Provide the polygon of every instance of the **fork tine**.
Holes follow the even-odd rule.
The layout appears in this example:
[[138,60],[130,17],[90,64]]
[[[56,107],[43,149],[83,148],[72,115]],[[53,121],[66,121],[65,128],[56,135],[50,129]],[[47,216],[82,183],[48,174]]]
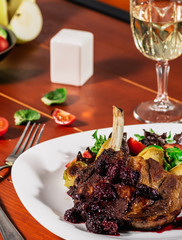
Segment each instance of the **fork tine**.
[[[7,167],[11,167],[12,166],[14,162],[17,158],[23,151],[28,149],[29,148],[33,145],[35,145],[39,143],[45,126],[45,124],[43,124],[40,130],[39,129],[41,124],[39,123],[34,132],[33,134],[33,132],[34,128],[36,124],[36,123],[33,124],[28,133],[27,131],[29,127],[30,123],[31,122],[28,122],[20,138],[13,151],[5,160],[5,165],[1,166],[0,165],[0,170],[1,170]],[[39,131],[39,133],[37,132]],[[27,136],[25,135],[27,134]],[[26,138],[24,137],[26,136]],[[24,139],[25,138],[25,141]]]
[[41,128],[38,136],[36,140],[34,145],[38,144],[40,141],[40,139],[42,135],[45,125],[44,123]]
[[36,124],[37,123],[34,123],[31,128],[27,136],[26,137],[26,138],[23,143],[21,147],[17,153],[17,155],[20,155],[24,150],[29,140],[34,128]]
[[28,144],[26,149],[29,149],[32,145],[36,136],[40,126],[40,123],[39,123],[36,128],[33,134],[29,143],[30,144]]
[[21,136],[14,149],[11,154],[12,154],[12,155],[16,153],[22,143],[24,138],[26,134],[28,129],[31,122],[29,121],[26,126]]

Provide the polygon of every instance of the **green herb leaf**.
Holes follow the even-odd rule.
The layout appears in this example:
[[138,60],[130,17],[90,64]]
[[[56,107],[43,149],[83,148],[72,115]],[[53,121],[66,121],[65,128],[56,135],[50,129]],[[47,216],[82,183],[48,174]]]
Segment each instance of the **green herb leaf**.
[[103,144],[107,139],[105,135],[104,136],[100,135],[99,134],[99,138],[97,134],[98,132],[98,130],[97,130],[93,133],[92,137],[96,140],[94,146],[90,149],[96,154],[97,154]]
[[166,138],[166,142],[169,143],[169,144],[174,142],[174,141],[171,135],[171,131],[170,130],[168,137]]
[[46,94],[41,98],[42,102],[43,102],[47,105],[49,106],[53,104],[58,104],[63,103],[66,99],[67,95],[67,91],[66,88],[60,88],[58,89],[57,89],[53,91],[49,92]]
[[182,164],[182,150],[176,147],[172,147],[174,148],[167,148],[166,151],[166,155],[168,159],[168,162],[169,160],[171,166],[174,167],[180,164],[181,162]]
[[163,166],[166,171],[168,171],[172,168],[170,164],[169,164],[165,158],[164,159]]
[[40,115],[37,111],[30,109],[23,109],[21,110],[17,110],[19,111],[15,112],[14,117],[15,121],[15,125],[21,125],[23,123],[30,121],[34,121],[40,119]]
[[146,137],[143,136],[138,134],[134,134],[134,135],[138,140],[139,141],[140,141]]

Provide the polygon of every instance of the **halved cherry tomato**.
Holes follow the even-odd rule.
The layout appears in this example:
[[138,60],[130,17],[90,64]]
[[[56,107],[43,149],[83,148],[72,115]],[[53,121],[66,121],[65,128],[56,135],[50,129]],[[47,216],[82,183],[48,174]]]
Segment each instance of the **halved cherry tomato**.
[[176,147],[182,150],[182,145],[176,144],[165,144],[163,147],[164,150],[168,149],[166,148],[171,148]]
[[76,117],[75,115],[74,117],[74,115],[60,109],[56,108],[53,112],[52,115],[56,123],[63,125],[68,125],[75,121]]
[[7,132],[9,125],[9,123],[7,119],[3,117],[0,117],[0,136],[2,136]]
[[84,151],[82,155],[85,159],[86,158],[90,159],[92,157],[91,153],[87,150],[85,152]]
[[130,137],[127,142],[128,144],[129,149],[132,154],[136,156],[137,155],[146,147],[145,145],[131,137]]

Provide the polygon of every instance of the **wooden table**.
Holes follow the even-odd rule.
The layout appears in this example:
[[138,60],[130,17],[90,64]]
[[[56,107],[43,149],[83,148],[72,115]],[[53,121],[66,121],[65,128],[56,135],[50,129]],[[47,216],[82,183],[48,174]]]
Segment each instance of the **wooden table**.
[[[45,141],[56,137],[87,130],[108,127],[112,127],[112,106],[115,105],[124,109],[125,115],[125,125],[136,124],[141,123],[133,118],[133,108],[142,101],[155,98],[156,92],[156,87],[155,62],[148,59],[138,52],[134,44],[129,24],[75,4],[65,0],[37,0],[43,15],[44,21],[43,30],[37,39],[25,45],[17,45],[7,58],[0,63],[0,115],[8,119],[10,126],[8,131],[4,136],[0,138],[0,164],[3,164],[4,159],[10,154],[19,138],[25,126],[15,126],[13,116],[15,112],[20,109],[30,108],[35,109],[41,113],[41,117],[40,122],[45,122],[46,126],[41,141]],[[66,86],[51,83],[50,78],[50,49],[49,45],[51,37],[63,28],[67,28],[90,31],[94,34],[94,74],[83,87]],[[0,193],[1,205],[11,220],[27,240],[54,239],[60,239],[40,225],[28,212],[21,203],[13,187],[9,170],[3,170],[0,174]],[[66,102],[59,107],[77,116],[76,121],[71,125],[66,127],[58,126],[53,120],[51,116],[51,112],[56,106],[47,106],[39,100],[46,93],[59,87],[66,87],[68,94]],[[170,62],[171,68],[169,83],[169,96],[178,101],[182,102],[182,89],[181,85],[182,71],[181,65],[182,57]]]

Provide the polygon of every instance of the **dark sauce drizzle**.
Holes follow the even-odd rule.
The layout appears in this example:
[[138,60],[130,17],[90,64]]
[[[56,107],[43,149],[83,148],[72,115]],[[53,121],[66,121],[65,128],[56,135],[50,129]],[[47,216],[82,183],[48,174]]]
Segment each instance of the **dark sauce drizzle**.
[[177,219],[172,223],[154,232],[161,233],[162,233],[166,231],[175,230],[182,230],[182,217],[177,217],[179,218],[175,218]]

